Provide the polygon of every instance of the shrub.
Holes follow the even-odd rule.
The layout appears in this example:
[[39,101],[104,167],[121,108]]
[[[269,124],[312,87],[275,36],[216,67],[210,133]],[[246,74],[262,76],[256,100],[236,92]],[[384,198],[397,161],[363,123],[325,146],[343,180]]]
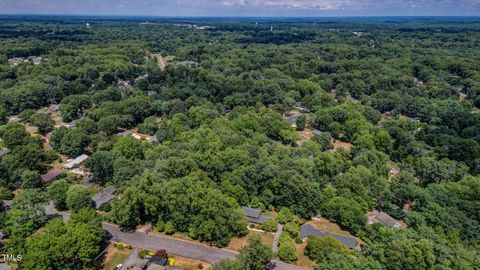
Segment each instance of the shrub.
[[285,224],[284,229],[285,232],[289,234],[292,239],[297,237],[299,234],[300,228],[298,224],[292,222],[288,222],[290,223]]
[[295,239],[295,243],[298,244],[302,244],[303,242],[303,240],[301,238],[297,237]]
[[270,220],[267,220],[263,223],[261,229],[267,232],[272,232],[276,231],[278,224],[278,222],[277,221],[273,219],[268,219]]
[[288,233],[283,233],[280,237],[279,242],[278,257],[283,261],[287,263],[292,263],[296,261],[297,261],[296,251],[293,240],[290,237]]
[[150,254],[149,253],[149,251],[147,250],[141,250],[138,254],[138,256],[142,259],[144,259],[146,255]]
[[172,221],[168,221],[165,225],[164,231],[165,233],[170,235],[175,233],[176,231],[175,227]]
[[156,228],[159,232],[163,232],[165,229],[165,223],[164,221],[160,219],[156,224],[155,226]]
[[124,246],[122,243],[118,243],[116,247],[121,250],[125,247]]

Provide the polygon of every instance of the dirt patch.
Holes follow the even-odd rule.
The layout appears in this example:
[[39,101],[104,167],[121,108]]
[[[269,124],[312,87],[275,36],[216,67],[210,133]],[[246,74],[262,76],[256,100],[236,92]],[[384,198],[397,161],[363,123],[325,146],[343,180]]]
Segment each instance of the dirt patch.
[[209,269],[213,266],[212,265],[208,263],[201,261],[191,259],[183,257],[177,256],[169,256],[169,257],[174,259],[175,260],[174,267],[186,270],[194,270],[205,269],[203,270]]
[[350,236],[351,234],[347,231],[342,230],[339,225],[328,220],[324,218],[321,218],[317,220],[312,220],[308,222],[307,223],[312,225],[317,228],[323,231],[326,231],[337,234],[348,235]]
[[311,140],[314,135],[313,136],[312,130],[308,129],[306,129],[302,131],[298,131],[298,135],[299,135],[301,140]]
[[334,152],[338,150],[340,148],[344,148],[346,150],[350,150],[353,146],[353,144],[336,140],[335,140],[333,144],[333,147],[332,151]]
[[295,244],[296,254],[298,259],[296,263],[296,265],[297,265],[303,268],[310,269],[314,269],[315,267],[315,263],[308,258],[308,257],[304,255],[304,251],[306,246],[306,243],[302,243],[304,244]]
[[242,237],[233,238],[230,242],[226,249],[237,251],[239,251],[243,246],[247,245],[247,240],[249,236],[259,235],[262,240],[262,243],[268,247],[272,247],[274,238],[274,235],[270,233],[262,232],[255,231],[249,230],[249,232],[246,236]]

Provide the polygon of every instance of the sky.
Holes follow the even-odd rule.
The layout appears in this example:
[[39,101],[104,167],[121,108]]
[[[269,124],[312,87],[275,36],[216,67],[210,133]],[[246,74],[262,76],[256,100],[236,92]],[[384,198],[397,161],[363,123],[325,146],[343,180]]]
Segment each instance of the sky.
[[260,16],[273,17],[278,16],[307,17],[338,16],[480,16],[480,0],[0,0],[0,14],[57,14],[90,15],[175,16],[245,16],[249,17]]

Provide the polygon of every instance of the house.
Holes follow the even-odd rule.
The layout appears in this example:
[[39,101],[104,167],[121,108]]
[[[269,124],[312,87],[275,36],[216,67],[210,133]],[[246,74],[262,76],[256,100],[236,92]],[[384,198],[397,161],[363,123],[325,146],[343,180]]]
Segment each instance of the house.
[[46,183],[49,183],[54,181],[58,179],[63,173],[63,171],[58,169],[51,169],[45,174],[41,176],[42,181]]
[[59,111],[59,105],[57,104],[52,104],[50,105],[45,109],[50,112],[55,112]]
[[19,122],[23,121],[23,119],[17,116],[10,116],[9,115],[8,120],[9,123],[14,122]]
[[166,264],[167,266],[168,259],[163,257],[157,256],[153,256],[147,260],[143,260],[138,266],[138,268],[142,270],[153,269],[165,269]]
[[155,95],[156,97],[158,93],[155,91],[147,91],[147,95],[150,96],[154,97]]
[[2,206],[4,210],[4,211],[8,211],[11,210],[12,202],[12,200],[3,200],[2,202]]
[[18,58],[14,58],[8,59],[8,60],[10,67],[15,67],[26,62],[25,58],[21,57],[16,57]]
[[297,126],[297,118],[295,117],[287,117],[286,120],[293,128],[296,128]]
[[62,166],[66,169],[71,169],[78,165],[82,164],[85,160],[89,158],[89,156],[85,154],[82,154],[82,155],[72,160],[70,160],[65,164]]
[[42,57],[32,56],[31,59],[34,65],[40,65],[42,62]]
[[249,223],[254,224],[262,224],[267,220],[271,219],[271,217],[269,217],[261,215],[261,211],[258,209],[251,208],[247,207],[242,207],[242,212],[243,210],[244,215]]
[[92,199],[95,205],[96,210],[97,209],[100,209],[103,205],[111,201],[115,196],[113,195],[116,191],[117,190],[115,187],[111,186],[102,190],[102,192],[95,194]]
[[7,148],[7,149],[0,150],[0,158],[1,158],[11,153],[11,150]]
[[73,121],[69,123],[62,124],[61,127],[64,127],[68,129],[72,129],[76,127],[76,121]]
[[398,229],[402,229],[407,228],[407,226],[403,221],[394,219],[394,218],[384,212],[376,210],[367,213],[367,220],[368,218],[367,224],[372,225],[370,224],[379,223],[387,227],[393,227]]
[[116,134],[117,137],[126,137],[131,135],[134,133],[130,130],[126,130],[122,132]]
[[303,224],[301,227],[300,233],[300,237],[301,239],[305,239],[309,236],[314,236],[322,238],[329,236],[330,236],[342,243],[344,245],[351,249],[357,249],[356,238],[352,236],[349,236],[331,233],[332,232],[322,231],[314,227],[313,225],[309,224]]
[[312,133],[314,135],[319,136],[323,133],[321,131],[317,130],[313,130]]
[[150,142],[158,142],[158,139],[156,135],[152,136],[151,136],[147,138],[147,141]]
[[93,185],[95,183],[96,177],[93,175],[90,176],[86,178],[86,179],[82,181],[82,183],[85,187],[89,187]]

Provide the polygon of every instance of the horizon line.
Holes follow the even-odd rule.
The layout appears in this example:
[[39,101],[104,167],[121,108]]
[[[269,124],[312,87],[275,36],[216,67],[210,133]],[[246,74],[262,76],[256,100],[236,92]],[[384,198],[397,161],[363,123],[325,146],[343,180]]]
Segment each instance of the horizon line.
[[118,14],[76,14],[54,13],[0,13],[0,16],[53,16],[76,17],[119,17],[136,18],[140,17],[151,18],[480,18],[480,15],[322,15],[316,16],[312,15],[278,16],[274,16],[254,15],[250,16],[238,15],[215,15],[207,16],[185,15],[146,15],[138,14],[140,15]]

